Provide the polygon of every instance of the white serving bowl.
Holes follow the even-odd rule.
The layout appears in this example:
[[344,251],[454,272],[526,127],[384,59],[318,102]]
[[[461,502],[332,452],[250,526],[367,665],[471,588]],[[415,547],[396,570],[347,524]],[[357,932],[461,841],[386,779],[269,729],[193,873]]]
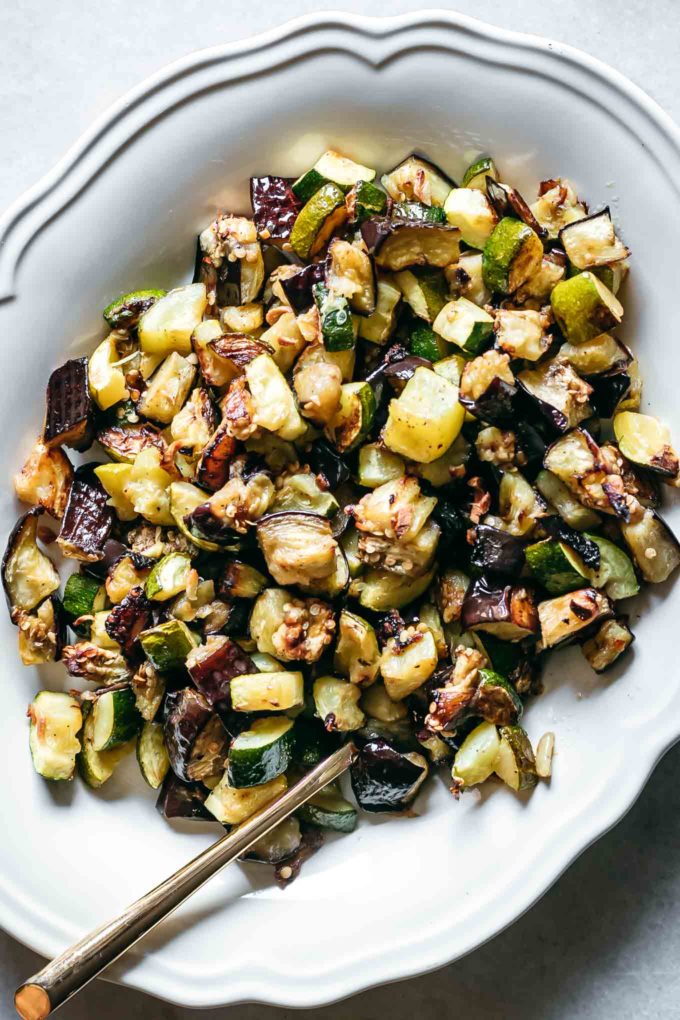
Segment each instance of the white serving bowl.
[[[195,235],[218,207],[247,210],[250,174],[298,174],[331,145],[368,164],[388,168],[415,147],[456,176],[480,149],[493,152],[506,178],[530,195],[543,177],[567,175],[595,208],[609,203],[633,254],[631,279],[624,290],[625,338],[639,354],[645,381],[644,401],[678,431],[677,385],[680,357],[670,310],[677,291],[676,232],[680,211],[679,131],[651,100],[617,73],[570,48],[498,30],[452,13],[433,12],[382,20],[334,14],[304,18],[250,41],[193,54],[148,80],[112,108],[46,178],[13,206],[0,224],[0,313],[4,391],[0,440],[6,480],[0,495],[0,530],[6,534],[19,512],[9,483],[41,425],[47,374],[68,356],[87,353],[102,330],[101,309],[122,291],[181,283],[191,272]],[[509,924],[533,903],[580,852],[616,821],[635,799],[658,758],[680,736],[680,674],[675,667],[679,592],[668,583],[649,592],[630,609],[638,643],[621,668],[604,677],[593,676],[573,649],[553,656],[544,696],[531,704],[525,720],[532,739],[554,729],[557,749],[553,780],[521,798],[498,785],[456,803],[438,780],[418,802],[417,818],[363,820],[354,834],[330,841],[285,892],[273,886],[269,869],[253,865],[228,869],[147,940],[110,976],[161,997],[190,1006],[211,1006],[249,999],[301,1007],[330,1002],[369,986],[433,969],[471,950]],[[77,782],[56,788],[32,772],[23,713],[38,686],[69,684],[60,667],[40,677],[18,664],[15,630],[2,615],[5,658],[0,736],[5,772],[0,870],[0,920],[11,935],[51,956],[162,879],[215,838],[218,829],[204,824],[169,827],[158,815],[132,760],[98,793]]]

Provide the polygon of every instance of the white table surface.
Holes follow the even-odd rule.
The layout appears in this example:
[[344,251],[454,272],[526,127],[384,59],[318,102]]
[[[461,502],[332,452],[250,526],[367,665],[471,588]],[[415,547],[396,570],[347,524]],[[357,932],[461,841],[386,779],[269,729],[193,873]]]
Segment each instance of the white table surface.
[[[386,1016],[396,1020],[457,1016],[470,1020],[666,1020],[680,1016],[680,854],[680,746],[663,759],[638,803],[620,824],[577,862],[541,902],[507,931],[463,961],[432,975],[371,991],[313,1014],[324,1020],[370,1020]],[[337,5],[294,0],[284,5],[256,0],[208,3],[204,0],[113,0],[99,4],[75,0],[8,0],[0,5],[0,209],[38,179],[106,106],[147,74],[191,50],[263,30],[293,16]],[[625,72],[680,121],[680,3],[676,0],[461,0],[451,7],[501,26],[544,35],[578,46]],[[290,1020],[294,1012],[257,1006],[199,1012],[176,1008],[123,988],[97,981],[61,1012],[65,1020],[161,1018],[165,1020]],[[0,1018],[13,1016],[12,989],[40,966],[39,957],[0,933]],[[344,0],[343,9],[379,15],[430,7],[435,4],[377,0],[372,5]]]

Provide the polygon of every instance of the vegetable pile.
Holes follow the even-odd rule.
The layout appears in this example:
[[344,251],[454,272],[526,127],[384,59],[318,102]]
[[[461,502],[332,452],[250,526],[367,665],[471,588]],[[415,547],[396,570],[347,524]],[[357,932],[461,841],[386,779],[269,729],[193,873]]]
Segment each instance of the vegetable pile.
[[[575,641],[597,673],[615,664],[634,639],[619,603],[637,594],[642,582],[663,583],[680,563],[679,544],[657,513],[662,485],[680,486],[680,463],[665,426],[639,410],[641,385],[636,359],[615,333],[625,314],[618,295],[629,257],[606,208],[591,214],[567,179],[544,180],[532,205],[501,179],[492,158],[479,157],[457,185],[431,162],[412,154],[376,184],[376,171],[329,150],[298,180],[272,176],[251,178],[252,217],[221,213],[199,236],[194,282],[170,291],[140,290],[116,299],[103,312],[109,332],[89,358],[68,360],[49,377],[44,429],[14,484],[29,508],[11,533],[1,570],[22,660],[27,666],[58,660],[91,690],[39,693],[29,707],[31,751],[36,772],[50,780],[71,780],[76,770],[90,787],[100,787],[132,749],[165,817],[205,818],[236,827],[351,736],[362,750],[350,776],[358,808],[375,812],[406,810],[434,766],[447,767],[455,794],[496,775],[517,792],[550,775],[553,734],[544,734],[535,751],[521,723],[525,700],[540,690],[540,667],[548,650]],[[335,787],[319,795],[254,847],[250,856],[276,864],[282,881],[292,878],[325,829],[349,832],[358,811]],[[55,540],[62,557],[78,565],[63,586],[45,547]],[[94,457],[74,468],[65,447]],[[45,526],[45,513],[60,523],[58,536]]]

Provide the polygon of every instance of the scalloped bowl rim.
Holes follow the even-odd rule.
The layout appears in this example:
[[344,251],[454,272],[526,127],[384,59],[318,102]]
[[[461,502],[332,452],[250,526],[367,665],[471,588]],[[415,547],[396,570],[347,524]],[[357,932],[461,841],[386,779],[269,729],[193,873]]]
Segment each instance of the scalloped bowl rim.
[[[376,41],[393,36],[395,43],[386,59],[396,57],[409,46],[398,47],[398,40],[413,28],[444,27],[455,37],[465,54],[465,36],[488,41],[530,54],[549,54],[556,66],[564,62],[608,85],[615,97],[630,102],[658,132],[655,142],[668,144],[680,167],[680,128],[643,90],[608,65],[575,48],[534,36],[498,28],[464,15],[435,9],[387,18],[373,18],[338,12],[305,15],[242,41],[199,50],[169,64],[133,88],[101,115],[46,175],[14,202],[0,219],[0,305],[14,296],[15,281],[21,257],[40,231],[40,226],[66,206],[97,172],[97,155],[108,135],[133,111],[143,111],[145,102],[179,80],[186,79],[185,99],[192,95],[192,74],[207,66],[258,54],[275,54],[278,48],[295,41],[301,45],[293,57],[311,54],[315,32],[337,31],[339,48],[351,52],[352,37]],[[473,925],[466,943],[448,944],[445,935],[426,947],[411,943],[412,958],[397,962],[367,957],[365,968],[350,974],[324,971],[317,990],[311,973],[306,986],[285,984],[280,973],[262,971],[236,984],[233,995],[226,988],[217,1001],[209,1001],[178,985],[170,989],[167,973],[117,976],[109,978],[186,1006],[206,1006],[249,1001],[301,1008],[327,1004],[379,984],[400,980],[437,969],[477,948],[504,929],[530,908],[584,850],[617,823],[635,802],[660,757],[680,738],[680,723],[670,714],[638,734],[636,770],[626,769],[615,789],[605,789],[598,798],[598,811],[585,810],[566,833],[558,828],[551,838],[560,837],[559,849],[554,854],[543,852],[541,868],[530,885],[517,889],[487,923]],[[11,935],[38,952],[51,954],[64,947],[48,944],[26,908],[39,912],[28,891],[0,888],[0,923]],[[68,190],[72,181],[76,195]]]

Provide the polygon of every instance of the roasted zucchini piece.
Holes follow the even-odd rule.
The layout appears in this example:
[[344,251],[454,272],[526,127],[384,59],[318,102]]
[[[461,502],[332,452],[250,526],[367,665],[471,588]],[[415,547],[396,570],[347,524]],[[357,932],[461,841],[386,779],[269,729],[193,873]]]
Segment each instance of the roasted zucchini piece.
[[140,318],[157,300],[166,295],[166,291],[157,289],[146,289],[127,293],[111,302],[103,311],[103,317],[112,330],[132,329],[137,326]]
[[92,710],[92,747],[97,752],[107,751],[126,743],[138,734],[142,722],[141,717],[137,711],[135,697],[130,687],[109,691],[99,694],[94,702]]
[[537,608],[543,648],[553,647],[573,638],[596,621],[605,619],[613,614],[611,603],[606,595],[592,588],[583,588],[540,603]]
[[382,739],[372,739],[362,747],[359,755],[351,767],[351,779],[353,792],[359,804],[364,810],[374,812],[394,812],[404,810],[411,804],[428,775],[429,767],[425,758],[416,752],[400,752]]
[[498,215],[484,191],[478,188],[464,186],[450,190],[445,202],[444,209],[448,223],[460,229],[462,242],[473,248],[483,249],[498,223]]
[[340,614],[338,625],[338,637],[334,660],[334,668],[353,683],[363,687],[373,684],[377,677],[380,667],[380,653],[374,628],[362,617],[343,609]]
[[141,773],[146,783],[153,789],[160,788],[170,768],[170,764],[165,743],[162,723],[148,721],[143,724],[137,741],[136,754]]
[[286,512],[271,515],[260,520],[257,527],[257,538],[269,571],[276,582],[283,585],[294,584],[306,587],[329,577],[334,572],[337,543],[333,537],[330,522],[315,514],[299,512]]
[[345,833],[353,832],[357,823],[358,815],[355,807],[343,798],[336,789],[327,787],[307,801],[298,811],[299,818],[307,823],[317,827]]
[[594,511],[584,506],[574,497],[565,483],[550,471],[543,469],[538,474],[535,481],[536,488],[548,503],[555,508],[563,520],[572,527],[579,530],[595,527],[600,523],[600,518]]
[[347,211],[344,192],[337,184],[330,182],[324,184],[310,196],[298,214],[290,234],[290,244],[294,252],[302,259],[309,259],[322,250],[334,233],[347,219]]
[[396,701],[401,700],[419,688],[435,671],[439,659],[433,635],[428,629],[411,627],[402,631],[395,637],[389,639],[384,646],[380,659],[380,671],[388,696]]
[[538,270],[543,256],[543,246],[537,233],[519,219],[504,216],[491,233],[484,247],[482,263],[483,281],[490,291],[508,295],[513,293]]
[[363,181],[369,182],[373,181],[377,171],[356,162],[336,151],[331,149],[324,152],[311,169],[292,183],[292,190],[298,199],[305,202],[324,184],[329,181],[334,183],[343,189],[348,189]]
[[65,445],[80,450],[88,449],[93,440],[93,408],[88,376],[88,359],[84,357],[68,361],[52,373],[48,381],[46,417],[43,434],[43,441],[47,447],[51,447]]
[[173,552],[163,557],[156,562],[146,581],[145,588],[146,597],[155,601],[167,601],[186,589],[189,573],[192,568],[190,557],[182,553]]
[[565,226],[560,230],[559,240],[572,266],[580,270],[601,266],[606,266],[627,258],[630,253],[629,249],[617,238],[608,206],[600,212],[584,217]]
[[325,284],[319,283],[313,287],[315,301],[319,314],[324,346],[330,352],[349,350],[353,349],[356,341],[356,330],[352,316],[349,303],[346,297],[331,290]]
[[347,195],[346,202],[350,210],[350,221],[359,225],[371,216],[384,214],[387,203],[387,197],[384,192],[368,181],[358,181]]
[[151,378],[137,405],[138,411],[146,417],[168,425],[181,410],[190,392],[196,372],[195,366],[174,350],[165,359]]
[[616,297],[592,272],[586,271],[557,284],[551,293],[551,305],[555,319],[566,339],[572,344],[579,345],[590,341],[621,323],[623,316],[623,307]]
[[49,448],[43,442],[37,441],[20,472],[14,476],[15,491],[20,500],[43,508],[56,518],[62,518],[66,508],[73,477],[73,469],[65,453],[59,448]]
[[568,224],[587,216],[587,208],[579,199],[569,180],[557,178],[544,181],[539,186],[538,199],[531,207],[531,211],[545,231],[549,239],[556,239],[561,229]]
[[421,576],[414,579],[405,575],[395,574],[390,570],[367,570],[357,583],[358,599],[361,606],[379,612],[402,608],[421,596],[428,588],[434,575],[434,570],[429,571]]
[[508,585],[495,587],[483,577],[474,581],[466,592],[461,614],[461,623],[464,630],[483,631],[501,639],[513,642],[521,640],[538,632],[539,622],[535,593],[522,585]]
[[224,334],[224,328],[216,318],[202,320],[196,327],[191,337],[191,348],[197,359],[203,378],[208,385],[218,388],[225,387],[235,378],[239,371],[232,361],[220,356],[212,345],[214,341],[219,340]]
[[147,353],[169,355],[173,353],[184,355],[191,353],[191,338],[194,331],[201,321],[207,306],[207,293],[204,283],[194,283],[171,291],[156,301],[152,305],[140,318],[137,327],[141,350]]
[[[447,301],[448,291],[446,279],[440,270],[423,267],[413,267],[408,270],[403,270],[395,274],[394,279],[402,294],[405,301],[419,318],[431,323],[435,320]],[[409,345],[413,354],[421,354],[410,341]],[[445,351],[438,351],[437,358],[442,357]],[[428,357],[427,353],[420,356]]]
[[190,651],[200,643],[198,639],[182,620],[171,619],[146,630],[139,635],[139,639],[145,654],[153,667],[161,672],[182,668]]
[[245,374],[253,402],[255,423],[287,440],[293,441],[303,435],[307,428],[297,409],[292,392],[285,378],[272,358],[266,354],[261,354],[246,366]]
[[483,256],[481,252],[466,251],[461,253],[457,262],[451,264],[444,269],[445,276],[449,284],[451,295],[456,298],[464,297],[481,307],[489,303],[491,299],[491,293],[484,282],[483,275]]
[[89,703],[83,706],[84,721],[82,733],[82,749],[77,757],[77,765],[79,773],[86,784],[92,788],[99,788],[111,778],[115,769],[120,762],[134,747],[134,741],[123,744],[108,751],[96,752],[93,745],[94,733],[94,718],[92,710],[86,710]]
[[121,359],[117,347],[118,335],[114,332],[101,342],[90,357],[88,365],[88,379],[90,391],[92,397],[100,409],[105,411],[124,400],[129,396],[124,372],[120,366]]
[[230,682],[231,706],[234,711],[247,713],[267,711],[272,712],[289,710],[304,705],[304,681],[302,672],[269,671],[260,673],[244,674],[234,677]]
[[230,560],[225,563],[220,575],[218,586],[218,593],[225,598],[253,599],[257,597],[267,585],[267,579],[261,572],[251,565],[237,560]]
[[612,372],[623,371],[631,364],[632,357],[630,352],[621,341],[611,334],[603,333],[582,344],[563,343],[560,349],[560,357],[567,360],[580,375],[584,377]]
[[227,774],[229,785],[235,788],[252,787],[269,783],[287,770],[292,760],[294,745],[293,720],[276,716],[269,716],[255,719],[249,729],[242,731],[232,742],[229,749]]
[[589,579],[589,573],[579,558],[566,543],[548,539],[531,545],[526,548],[526,563],[531,575],[551,594],[563,594],[581,587],[584,581]]
[[374,489],[390,481],[396,480],[405,474],[405,463],[403,459],[377,443],[370,444],[366,443],[359,449],[357,479],[358,483],[364,487]]
[[487,187],[486,178],[489,177],[496,182],[499,178],[498,170],[492,157],[488,155],[484,154],[478,157],[469,165],[464,174],[461,183],[461,187],[466,188],[476,188],[485,192]]
[[412,153],[388,173],[381,176],[381,183],[394,202],[417,201],[427,206],[444,206],[446,199],[455,183],[440,167],[416,153]]
[[358,685],[347,680],[337,678],[330,676],[323,676],[316,679],[313,686],[313,696],[316,713],[322,721],[327,730],[345,732],[359,729],[364,724],[365,716],[358,703],[361,697],[361,690]]
[[596,673],[602,673],[615,663],[619,658],[632,644],[634,637],[624,618],[620,617],[604,621],[592,637],[583,644],[581,648],[583,655]]
[[43,512],[42,506],[31,509],[19,519],[9,536],[2,563],[2,578],[11,618],[15,621],[18,613],[31,611],[59,588],[60,583],[59,576],[52,562],[37,545],[38,522]]
[[452,770],[452,778],[456,784],[465,787],[472,786],[483,782],[493,774],[496,766],[500,745],[500,740],[496,726],[488,722],[483,722],[472,730],[467,736],[456,753]]
[[366,317],[361,317],[358,324],[359,336],[373,343],[380,344],[385,344],[393,332],[396,322],[396,311],[401,299],[401,291],[394,283],[391,277],[383,276],[378,276],[376,306],[372,314]]
[[458,259],[460,232],[453,226],[417,221],[374,217],[364,222],[361,227],[362,236],[378,268],[395,272],[414,266],[430,266],[443,268]]
[[494,320],[490,314],[465,297],[446,303],[433,322],[433,330],[449,343],[453,343],[467,353],[476,354],[488,344],[493,334]]
[[339,406],[326,428],[326,433],[337,449],[339,453],[344,454],[357,447],[367,435],[372,426],[376,411],[375,392],[368,382],[361,381],[343,384],[341,388]]
[[614,432],[621,452],[630,462],[659,474],[664,478],[676,478],[680,469],[680,462],[678,456],[671,443],[670,430],[653,416],[623,410],[614,417],[613,424]]
[[494,767],[496,774],[512,789],[517,792],[532,788],[537,782],[536,762],[530,741],[525,731],[518,725],[502,726],[499,731],[500,742],[496,761]]
[[458,389],[446,379],[423,367],[416,370],[399,397],[391,401],[387,421],[383,433],[384,444],[394,452],[419,463],[430,463],[440,457],[451,445],[461,430],[464,418],[464,411],[458,400]]
[[287,789],[287,780],[283,774],[265,783],[245,788],[235,788],[230,782],[226,771],[219,783],[212,790],[205,801],[205,806],[212,816],[225,825],[239,825],[268,804],[282,795]]
[[152,524],[164,526],[171,526],[176,522],[170,511],[170,499],[169,488],[172,476],[161,465],[161,453],[156,447],[146,447],[140,451],[136,458],[123,488],[124,494],[133,506],[134,510]]
[[28,707],[28,715],[30,720],[29,743],[34,769],[41,776],[50,780],[69,780],[73,778],[76,764],[76,757],[81,747],[78,735],[82,727],[82,714],[78,700],[70,694],[47,691],[40,691]]

